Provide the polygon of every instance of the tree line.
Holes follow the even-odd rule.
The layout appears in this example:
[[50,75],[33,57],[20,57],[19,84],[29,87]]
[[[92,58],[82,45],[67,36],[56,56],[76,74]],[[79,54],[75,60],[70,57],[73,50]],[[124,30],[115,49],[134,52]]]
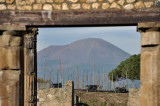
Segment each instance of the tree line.
[[113,79],[115,81],[120,79],[121,78],[127,78],[133,80],[140,80],[140,54],[136,55],[133,55],[124,61],[123,61],[114,69],[110,72],[109,72],[108,76],[110,80]]

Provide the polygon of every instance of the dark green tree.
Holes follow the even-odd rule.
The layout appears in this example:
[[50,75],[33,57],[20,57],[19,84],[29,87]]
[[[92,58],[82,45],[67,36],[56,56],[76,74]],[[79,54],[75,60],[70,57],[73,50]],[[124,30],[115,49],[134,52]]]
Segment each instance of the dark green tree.
[[110,72],[109,73],[108,75],[111,80],[112,78],[112,73],[113,75],[113,79],[115,82],[116,78],[118,78],[117,80],[120,78],[126,78],[126,72],[127,74],[127,78],[133,80],[137,79],[138,81],[140,78],[140,54],[136,55],[134,55],[130,57],[124,61],[121,62],[115,69]]

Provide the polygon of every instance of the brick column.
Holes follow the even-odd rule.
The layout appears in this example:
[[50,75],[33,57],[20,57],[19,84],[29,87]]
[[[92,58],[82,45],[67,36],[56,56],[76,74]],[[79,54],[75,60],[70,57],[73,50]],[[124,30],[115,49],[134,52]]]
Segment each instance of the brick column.
[[138,30],[141,34],[141,65],[140,82],[140,106],[160,106],[160,23],[139,23],[138,26]]
[[28,28],[25,35],[24,36],[24,103],[25,105],[23,106],[36,106],[37,104],[37,51],[36,47],[37,39],[38,29],[36,28]]
[[21,43],[22,38],[21,33],[17,31],[1,31],[0,34],[0,106],[20,106],[18,105],[24,106],[22,105],[23,99],[21,102],[21,98],[23,98],[23,87],[21,87],[21,85],[23,81],[22,76],[23,78],[23,65],[20,63],[23,63],[23,59],[21,55],[23,51],[22,50],[22,41]]

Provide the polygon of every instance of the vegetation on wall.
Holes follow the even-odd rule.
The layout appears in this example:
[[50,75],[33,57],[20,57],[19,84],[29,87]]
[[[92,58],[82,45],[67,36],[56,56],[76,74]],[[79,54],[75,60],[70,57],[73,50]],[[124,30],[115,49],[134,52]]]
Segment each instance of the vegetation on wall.
[[111,81],[112,79],[113,77],[113,81],[117,80],[121,78],[126,78],[126,75],[128,79],[135,80],[135,79],[138,80],[140,79],[140,54],[137,55],[134,55],[130,57],[124,61],[121,62],[117,67],[118,68],[116,68],[110,72],[109,72],[108,76]]

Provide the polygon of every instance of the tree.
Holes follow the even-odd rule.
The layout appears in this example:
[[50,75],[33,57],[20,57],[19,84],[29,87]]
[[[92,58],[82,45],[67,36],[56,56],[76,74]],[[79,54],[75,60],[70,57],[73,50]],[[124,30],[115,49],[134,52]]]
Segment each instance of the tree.
[[135,80],[135,79],[139,80],[140,78],[140,54],[137,55],[134,55],[130,57],[124,61],[121,62],[117,67],[118,68],[116,68],[110,72],[109,72],[108,76],[110,77],[108,78],[112,78],[112,73],[113,75],[113,80],[115,81],[118,75],[118,79],[121,78],[126,78],[126,72],[127,74],[128,79]]

